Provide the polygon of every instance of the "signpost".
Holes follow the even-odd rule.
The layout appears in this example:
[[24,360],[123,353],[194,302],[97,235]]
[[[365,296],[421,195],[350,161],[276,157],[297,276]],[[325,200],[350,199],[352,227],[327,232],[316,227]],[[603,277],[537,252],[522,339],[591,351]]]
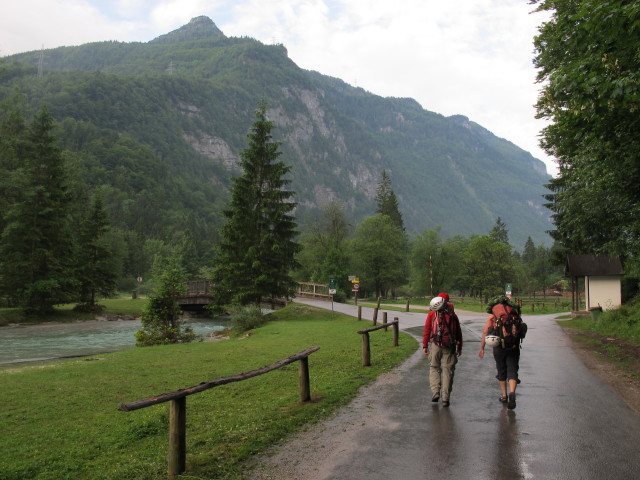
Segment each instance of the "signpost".
[[337,291],[336,279],[334,278],[330,278],[329,281],[329,293],[331,296],[332,308],[332,312],[334,311],[333,302],[333,295],[335,295]]
[[352,284],[352,290],[354,293],[355,303],[357,306],[358,292],[360,288],[360,281],[358,277],[356,276],[349,277],[349,278]]
[[508,298],[511,298],[512,292],[512,285],[511,283],[507,283],[505,286],[505,293]]

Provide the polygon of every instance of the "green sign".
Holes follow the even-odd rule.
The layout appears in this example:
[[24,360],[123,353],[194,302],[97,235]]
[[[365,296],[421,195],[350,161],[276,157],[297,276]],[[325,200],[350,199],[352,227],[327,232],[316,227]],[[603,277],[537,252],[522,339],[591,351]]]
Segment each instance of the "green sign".
[[329,288],[332,289],[336,289],[337,287],[336,283],[336,279],[334,278],[330,278],[329,281]]
[[505,286],[505,291],[507,294],[511,294],[512,292],[512,285],[511,283],[507,283]]

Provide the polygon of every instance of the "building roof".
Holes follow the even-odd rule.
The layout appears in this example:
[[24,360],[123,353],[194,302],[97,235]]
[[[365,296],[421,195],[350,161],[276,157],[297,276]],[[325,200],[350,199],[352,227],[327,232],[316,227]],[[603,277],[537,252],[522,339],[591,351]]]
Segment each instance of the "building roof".
[[604,256],[586,255],[583,254],[579,255],[567,255],[566,271],[568,275],[573,277],[596,276],[615,276],[623,274],[623,269],[619,257],[615,256]]

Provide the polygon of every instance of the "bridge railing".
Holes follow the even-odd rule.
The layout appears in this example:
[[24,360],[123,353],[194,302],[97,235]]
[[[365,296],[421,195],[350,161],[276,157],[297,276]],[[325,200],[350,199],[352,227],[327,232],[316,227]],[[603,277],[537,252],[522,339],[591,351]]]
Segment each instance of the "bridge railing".
[[318,297],[323,298],[330,298],[331,296],[329,293],[329,285],[309,282],[298,282],[297,296],[304,297],[309,297],[314,298]]

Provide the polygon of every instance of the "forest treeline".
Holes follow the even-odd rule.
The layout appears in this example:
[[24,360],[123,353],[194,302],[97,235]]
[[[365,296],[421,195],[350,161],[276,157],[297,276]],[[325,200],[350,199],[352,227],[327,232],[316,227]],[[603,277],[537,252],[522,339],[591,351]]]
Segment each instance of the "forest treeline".
[[[234,179],[234,188],[246,187],[233,195],[230,204],[220,212],[227,220],[219,241],[215,235],[197,237],[197,232],[208,229],[190,225],[194,218],[187,215],[172,235],[158,236],[150,217],[143,218],[149,225],[140,232],[123,228],[117,219],[112,219],[106,206],[112,193],[108,188],[92,188],[81,173],[84,161],[64,147],[53,117],[45,107],[28,119],[16,103],[3,109],[0,124],[0,205],[2,209],[0,245],[0,291],[5,306],[20,306],[31,313],[46,314],[61,303],[77,303],[80,308],[92,309],[101,299],[119,292],[154,286],[154,280],[166,274],[166,265],[177,261],[185,277],[216,278],[230,290],[241,291],[243,282],[230,281],[236,274],[241,278],[263,278],[256,289],[236,297],[240,304],[258,300],[260,294],[291,292],[291,280],[327,283],[330,278],[336,278],[339,291],[337,298],[344,298],[350,291],[349,275],[360,277],[364,295],[402,295],[425,296],[442,289],[468,295],[488,296],[503,292],[505,283],[512,283],[515,293],[547,288],[562,279],[562,269],[552,265],[552,250],[529,239],[520,253],[509,244],[508,226],[498,217],[485,235],[442,237],[438,229],[407,234],[390,175],[383,169],[376,193],[376,210],[357,224],[349,218],[343,204],[338,201],[328,203],[305,231],[296,231],[295,217],[285,213],[295,208],[295,192],[286,189],[291,171],[279,158],[281,143],[271,141],[272,123],[267,120],[264,106],[242,154],[244,174]],[[264,217],[277,228],[251,238],[251,232],[263,221],[261,215],[252,220],[248,200],[267,197],[273,199],[264,208]],[[264,157],[263,150],[274,158],[271,177],[254,177],[267,169],[249,161]],[[148,192],[149,209],[162,208],[162,202],[170,202],[170,194]],[[252,261],[237,256],[238,246],[244,243],[243,253],[258,249]],[[250,268],[243,276],[239,273],[248,262]],[[295,242],[285,249],[284,242]]]

